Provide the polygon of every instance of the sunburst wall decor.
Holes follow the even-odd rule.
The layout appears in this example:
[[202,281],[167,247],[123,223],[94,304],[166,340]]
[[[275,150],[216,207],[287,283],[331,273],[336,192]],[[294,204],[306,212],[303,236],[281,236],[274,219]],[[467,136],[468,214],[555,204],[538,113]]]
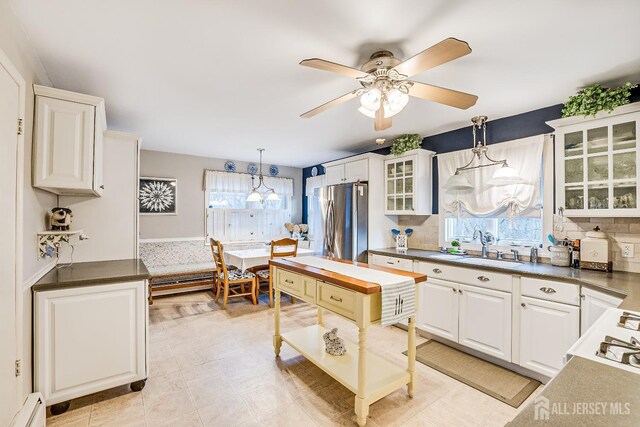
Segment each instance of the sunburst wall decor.
[[177,180],[172,178],[161,178],[141,177],[139,183],[139,210],[140,214],[151,215],[173,215],[177,214],[176,208],[177,190]]

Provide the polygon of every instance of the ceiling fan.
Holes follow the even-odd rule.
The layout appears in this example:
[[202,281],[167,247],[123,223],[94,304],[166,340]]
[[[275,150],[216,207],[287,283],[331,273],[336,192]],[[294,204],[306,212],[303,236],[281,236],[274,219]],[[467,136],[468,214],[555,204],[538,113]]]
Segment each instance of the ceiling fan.
[[359,69],[354,68],[317,58],[306,59],[300,62],[301,65],[345,75],[354,78],[363,86],[304,113],[300,117],[310,118],[330,108],[359,96],[361,104],[359,111],[363,114],[374,119],[374,127],[376,131],[386,130],[392,126],[391,117],[400,112],[407,104],[410,96],[425,99],[461,109],[466,109],[474,105],[479,97],[475,95],[410,80],[407,78],[471,53],[471,49],[466,42],[453,38],[448,38],[402,62],[386,50],[375,52],[365,64]]

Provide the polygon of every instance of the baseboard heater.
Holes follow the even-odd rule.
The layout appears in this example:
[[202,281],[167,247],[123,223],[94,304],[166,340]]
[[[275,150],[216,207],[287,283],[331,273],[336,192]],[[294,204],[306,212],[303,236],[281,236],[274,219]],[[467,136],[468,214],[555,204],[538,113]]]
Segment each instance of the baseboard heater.
[[32,393],[27,398],[22,408],[14,418],[13,422],[11,423],[10,427],[44,427],[46,418],[46,408],[44,400],[41,393]]

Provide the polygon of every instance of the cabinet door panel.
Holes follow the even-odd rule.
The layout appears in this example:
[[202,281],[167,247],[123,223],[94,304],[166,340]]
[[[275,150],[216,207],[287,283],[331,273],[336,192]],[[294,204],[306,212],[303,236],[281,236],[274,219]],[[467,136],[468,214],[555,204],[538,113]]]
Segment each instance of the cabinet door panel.
[[34,184],[37,186],[92,190],[93,186],[94,117],[95,107],[63,100],[43,97],[36,97],[36,151]]
[[132,282],[114,285],[94,286],[36,293],[36,369],[35,382],[37,391],[42,392],[47,402],[51,404],[141,379],[146,378],[146,282]]
[[526,297],[522,297],[520,332],[520,365],[539,373],[552,377],[564,366],[563,359],[566,352],[575,342],[579,336],[579,308],[573,306]]
[[609,308],[614,308],[619,306],[623,299],[621,298],[595,291],[587,288],[583,288],[582,293],[584,297],[582,301],[581,309],[580,330],[580,335],[584,334],[604,313]]
[[419,295],[420,301],[418,319],[418,327],[423,330],[458,343],[458,289],[455,283],[443,281],[436,279],[429,279],[426,284],[419,284]]
[[483,352],[504,360],[511,361],[511,294],[504,292],[464,285],[460,285],[459,343],[466,346]]
[[344,165],[345,171],[344,173],[345,177],[345,182],[355,182],[359,180],[362,181],[368,181],[368,159],[356,160],[358,161],[349,162]]
[[339,184],[344,182],[345,174],[345,166],[341,164],[342,165],[338,165],[326,167],[326,181],[327,185],[332,185]]

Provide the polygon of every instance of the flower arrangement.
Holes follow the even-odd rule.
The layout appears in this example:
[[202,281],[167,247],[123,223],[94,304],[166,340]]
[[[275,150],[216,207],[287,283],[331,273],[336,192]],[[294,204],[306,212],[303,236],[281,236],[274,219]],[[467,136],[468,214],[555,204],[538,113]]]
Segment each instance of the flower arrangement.
[[590,115],[595,116],[600,111],[605,110],[609,112],[620,106],[628,104],[632,89],[638,87],[628,82],[617,88],[604,88],[599,84],[595,84],[581,90],[567,100],[562,111],[562,117],[568,117],[581,115],[586,117]]
[[285,223],[284,225],[285,229],[289,232],[292,238],[295,237],[305,237],[309,230],[309,228],[308,224],[301,224]]
[[404,134],[395,139],[393,144],[391,148],[391,154],[398,156],[408,151],[420,148],[422,141],[422,137],[418,134]]

